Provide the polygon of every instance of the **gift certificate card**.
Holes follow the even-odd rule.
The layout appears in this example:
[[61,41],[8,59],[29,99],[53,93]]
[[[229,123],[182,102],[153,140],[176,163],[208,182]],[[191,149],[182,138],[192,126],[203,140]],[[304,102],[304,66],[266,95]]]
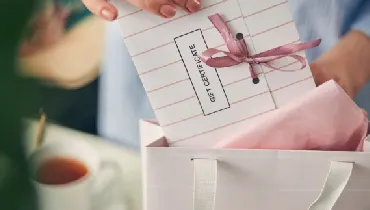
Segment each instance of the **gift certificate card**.
[[[282,106],[297,97],[307,92],[315,87],[309,67],[294,71],[289,69],[300,69],[301,63],[288,57],[283,57],[267,63],[279,69],[288,69],[289,71],[280,70],[257,64],[253,64],[253,68],[260,81],[256,84],[251,76],[248,63],[243,62],[237,65],[227,67],[217,68],[206,65],[201,59],[202,53],[210,48],[229,51],[224,39],[208,17],[216,14],[220,15],[234,35],[238,34],[244,37],[250,55],[255,55],[280,46],[293,43],[301,43],[287,2],[285,0],[202,0],[202,10],[194,14],[189,14],[183,11],[179,11],[174,18],[168,19],[161,18],[136,8],[121,0],[112,0],[119,10],[119,17],[116,22],[120,25],[122,34],[159,122],[170,144],[174,146],[207,146],[214,145],[216,141],[223,139],[242,129],[248,129],[248,125],[264,114]],[[294,53],[304,58],[304,51]]]

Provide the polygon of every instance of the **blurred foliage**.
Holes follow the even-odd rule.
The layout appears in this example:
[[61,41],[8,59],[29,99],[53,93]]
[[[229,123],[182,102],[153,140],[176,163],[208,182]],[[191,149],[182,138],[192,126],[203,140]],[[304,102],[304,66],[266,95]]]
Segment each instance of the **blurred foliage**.
[[24,31],[26,24],[30,19],[32,13],[36,5],[34,0],[21,1],[13,0],[0,0],[0,26],[2,27],[0,35],[0,62],[1,66],[0,75],[0,156],[0,210],[36,210],[36,195],[29,178],[28,167],[22,146],[21,117],[25,115],[28,111],[29,104],[32,103],[32,95],[34,94],[33,81],[23,79],[17,76],[17,69],[16,62],[18,51],[18,46],[20,42],[21,36]]

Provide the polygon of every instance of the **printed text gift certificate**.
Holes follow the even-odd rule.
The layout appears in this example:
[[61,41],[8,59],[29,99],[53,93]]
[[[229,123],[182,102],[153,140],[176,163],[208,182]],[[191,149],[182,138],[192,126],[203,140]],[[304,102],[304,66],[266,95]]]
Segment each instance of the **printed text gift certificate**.
[[119,8],[120,16],[117,21],[120,26],[125,41],[159,122],[165,134],[172,146],[211,146],[218,140],[227,138],[231,134],[248,127],[256,119],[314,88],[315,84],[305,58],[304,50],[319,45],[319,40],[308,43],[301,43],[287,1],[278,0],[203,0],[201,12],[190,14],[180,10],[173,19],[164,19],[134,7],[125,2],[113,3]]

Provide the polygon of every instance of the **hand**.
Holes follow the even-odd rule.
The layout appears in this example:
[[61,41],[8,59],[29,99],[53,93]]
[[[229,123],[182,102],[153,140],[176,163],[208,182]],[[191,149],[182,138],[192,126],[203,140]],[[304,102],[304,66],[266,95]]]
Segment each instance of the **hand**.
[[355,98],[357,94],[370,80],[370,38],[361,32],[357,31],[352,31],[347,34],[329,51],[317,59],[311,66],[311,70],[314,78],[317,85],[320,85],[325,82],[332,79],[336,81],[346,92],[351,98]]
[[[201,9],[201,5],[200,0],[126,0],[131,4],[137,7],[148,11],[152,13],[160,16],[164,18],[170,18],[176,15],[176,5],[191,13],[196,12]],[[89,10],[96,15],[101,17],[106,20],[111,21],[115,20],[118,16],[118,12],[116,8],[105,0],[81,0]]]
[[30,36],[25,38],[22,43],[20,47],[20,55],[29,55],[43,49],[48,48],[55,44],[64,36],[65,32],[65,27],[67,18],[70,14],[69,10],[64,8],[59,5],[55,4],[47,7],[41,12],[36,14],[29,24]]

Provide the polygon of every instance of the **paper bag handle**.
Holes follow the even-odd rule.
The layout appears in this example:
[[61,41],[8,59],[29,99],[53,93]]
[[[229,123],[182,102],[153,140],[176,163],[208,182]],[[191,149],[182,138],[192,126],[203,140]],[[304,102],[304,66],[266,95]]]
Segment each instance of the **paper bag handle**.
[[[193,201],[193,210],[215,210],[215,204],[217,185],[217,160],[209,159],[193,159],[194,167],[194,178]],[[318,197],[308,208],[308,210],[330,210],[332,209],[345,188],[351,176],[354,164],[353,162],[348,162],[330,161],[330,168],[323,187]]]

